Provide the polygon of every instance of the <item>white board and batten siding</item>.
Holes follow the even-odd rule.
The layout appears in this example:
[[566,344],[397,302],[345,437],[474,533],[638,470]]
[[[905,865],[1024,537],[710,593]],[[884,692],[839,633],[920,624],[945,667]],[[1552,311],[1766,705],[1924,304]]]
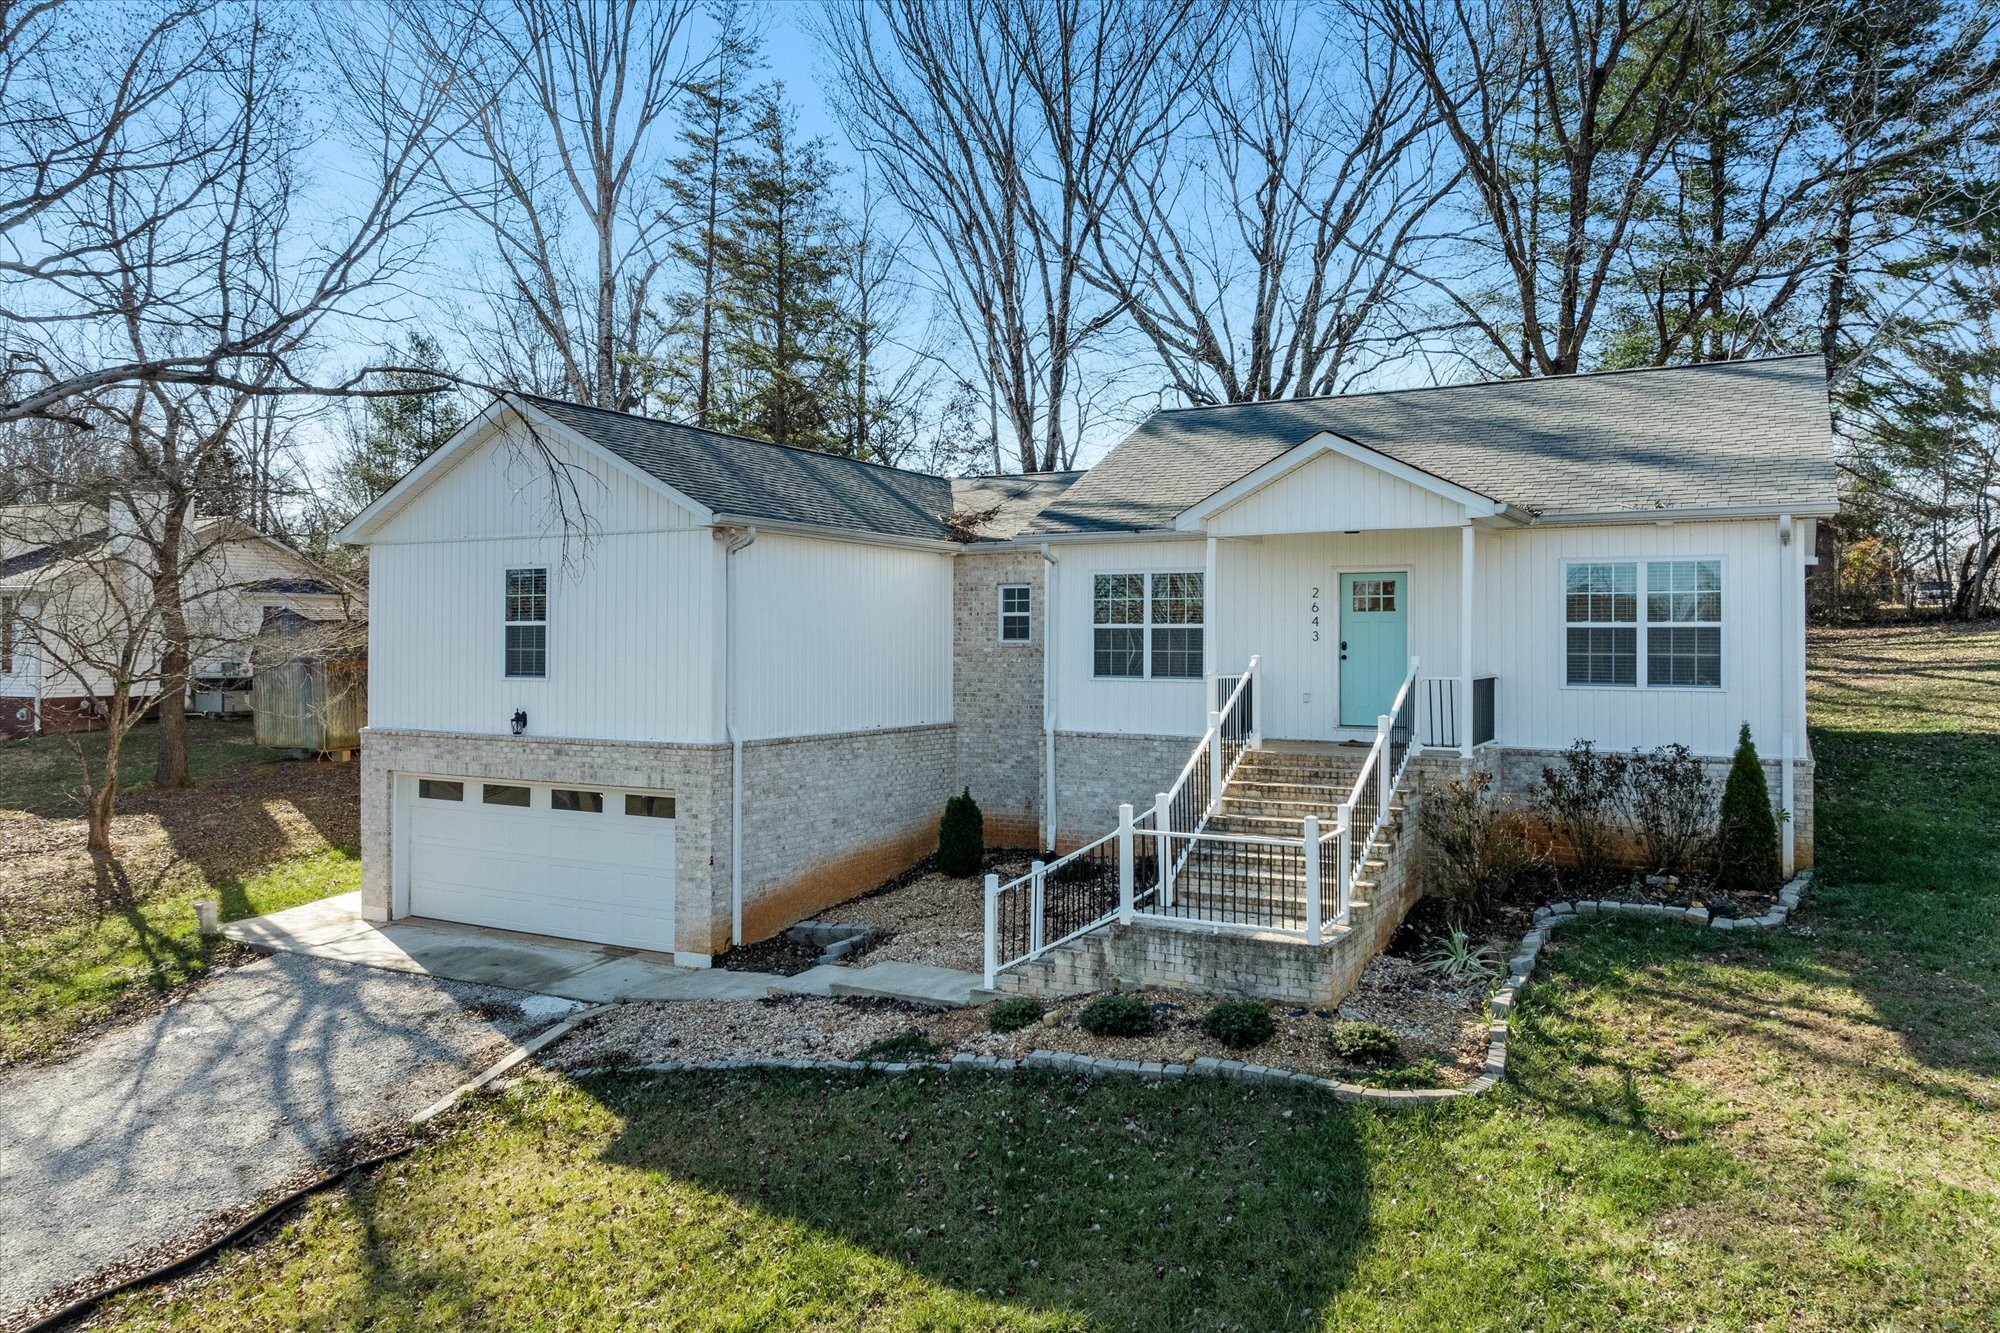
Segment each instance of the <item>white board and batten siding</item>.
[[1464,506],[1446,497],[1339,454],[1323,453],[1214,514],[1207,522],[1207,532],[1220,537],[1292,533],[1311,533],[1455,527],[1465,520]]
[[[1777,756],[1784,732],[1785,662],[1781,583],[1784,552],[1774,519],[1752,521],[1649,523],[1517,530],[1479,536],[1474,674],[1496,676],[1496,741],[1512,748],[1559,749],[1585,737],[1604,749],[1649,748],[1677,740],[1700,754],[1723,757],[1733,750],[1740,724],[1750,722],[1761,754]],[[1722,565],[1721,688],[1570,687],[1565,685],[1564,566],[1576,560],[1640,561],[1640,596],[1644,596],[1645,559],[1660,558],[1718,558]],[[1802,625],[1802,593],[1789,598],[1789,614]]]
[[1304,740],[1331,740],[1339,736],[1339,587],[1341,574],[1402,573],[1407,579],[1401,590],[1406,612],[1407,653],[1420,657],[1426,675],[1455,675],[1459,662],[1460,530],[1453,527],[1406,531],[1364,531],[1357,535],[1321,534],[1220,541],[1211,618],[1216,621],[1214,670],[1223,676],[1240,672],[1253,654],[1261,656],[1262,722],[1267,736]]
[[[589,518],[587,538],[559,538],[542,463],[501,436],[470,452],[423,489],[423,501],[391,516],[370,544],[370,716],[374,727],[504,734],[515,709],[527,711],[532,736],[718,744],[728,738],[722,693],[725,548],[691,510],[590,451],[562,452],[577,485],[573,501]],[[953,565],[950,553],[765,531],[733,557],[736,717],[742,739],[801,736],[950,722]],[[504,571],[537,565],[549,569],[548,676],[538,681],[504,676]]]
[[953,560],[950,553],[766,532],[735,556],[736,619],[734,623],[738,727],[743,740],[788,737],[947,723],[952,720]]
[[[1096,575],[1202,572],[1205,564],[1205,541],[1193,539],[1067,544],[1055,549],[1058,566],[1049,651],[1054,654],[1056,679],[1056,726],[1059,731],[1198,737],[1206,727],[1201,679],[1099,679],[1093,675],[1093,606]],[[1205,613],[1213,619],[1215,602],[1210,593]]]
[[[587,536],[562,537],[543,463],[502,434],[471,451],[423,489],[423,502],[399,509],[370,541],[370,721],[377,728],[505,734],[516,708],[527,712],[530,734],[547,737],[692,742],[721,741],[714,649],[720,548],[689,510],[590,451],[561,451],[576,491],[567,500],[589,517]],[[507,569],[538,566],[548,569],[548,675],[542,680],[505,676],[504,588]]]

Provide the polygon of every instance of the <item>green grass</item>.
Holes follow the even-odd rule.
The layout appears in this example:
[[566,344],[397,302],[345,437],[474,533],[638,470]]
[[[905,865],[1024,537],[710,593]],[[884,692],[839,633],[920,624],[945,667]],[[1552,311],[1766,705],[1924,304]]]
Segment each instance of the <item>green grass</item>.
[[220,961],[241,961],[248,955],[229,943],[199,936],[192,904],[201,897],[215,898],[226,921],[253,916],[359,888],[360,862],[352,852],[333,849],[283,861],[247,877],[155,896],[135,904],[102,910],[84,922],[0,944],[0,1062],[43,1056],[64,1038],[204,975]]
[[[68,735],[50,735],[0,743],[0,809],[37,810],[69,803],[80,807],[83,782],[76,752],[80,746],[94,776],[100,772],[108,740],[102,731]],[[189,719],[189,778],[198,785],[235,769],[275,761],[284,752],[257,746],[249,722]],[[149,790],[158,747],[158,725],[148,722],[132,728],[121,743],[119,769],[121,793],[136,794]]]
[[2000,817],[2000,635],[1925,637],[1825,638],[1816,645],[1821,880],[1795,933],[1732,936],[1609,917],[1569,928],[1517,1009],[1511,1077],[1492,1097],[1410,1114],[1352,1108],[1310,1092],[1199,1081],[1154,1087],[1037,1076],[610,1076],[531,1080],[470,1111],[410,1159],[312,1204],[271,1238],[179,1283],[117,1302],[105,1324],[131,1328],[1332,1329],[1986,1329],[2000,1322]]

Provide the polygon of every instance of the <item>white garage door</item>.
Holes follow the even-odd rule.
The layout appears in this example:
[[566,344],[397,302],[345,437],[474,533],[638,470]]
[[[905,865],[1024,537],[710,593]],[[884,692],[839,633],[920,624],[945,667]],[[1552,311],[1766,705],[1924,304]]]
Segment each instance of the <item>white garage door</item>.
[[409,904],[413,915],[665,952],[673,950],[674,797],[663,793],[451,778],[408,778],[402,784],[407,810]]

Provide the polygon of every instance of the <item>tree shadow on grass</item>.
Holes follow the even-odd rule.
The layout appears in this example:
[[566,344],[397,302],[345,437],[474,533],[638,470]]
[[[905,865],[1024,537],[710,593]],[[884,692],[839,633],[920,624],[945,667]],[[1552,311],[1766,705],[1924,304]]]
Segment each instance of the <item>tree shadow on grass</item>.
[[[1195,1080],[1152,1086],[1122,1079],[1094,1082],[1023,1073],[1012,1077],[774,1077],[743,1079],[596,1077],[580,1084],[623,1122],[604,1155],[609,1162],[688,1181],[848,1242],[938,1284],[1002,1305],[1069,1314],[1093,1325],[1127,1328],[1241,1327],[1270,1330],[1309,1325],[1351,1272],[1369,1229],[1368,1167],[1353,1111],[1319,1093]],[[842,1307],[842,1293],[824,1292],[831,1309]]]

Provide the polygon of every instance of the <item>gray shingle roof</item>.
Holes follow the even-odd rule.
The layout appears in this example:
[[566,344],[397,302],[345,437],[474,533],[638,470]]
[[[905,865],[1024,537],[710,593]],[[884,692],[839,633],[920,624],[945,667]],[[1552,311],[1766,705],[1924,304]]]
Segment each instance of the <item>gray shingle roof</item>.
[[1054,500],[1084,475],[1081,471],[953,478],[950,484],[961,531],[987,540],[1006,540],[1018,535],[1048,503]]
[[947,479],[809,450],[793,448],[563,401],[522,395],[547,415],[716,513],[896,536],[950,540],[953,534],[945,519],[953,511],[952,486]]
[[1544,515],[1834,502],[1837,497],[1824,366],[1816,355],[1157,412],[1029,524],[1024,536],[1168,528],[1179,513],[1321,431],[1330,431],[1490,498]]

